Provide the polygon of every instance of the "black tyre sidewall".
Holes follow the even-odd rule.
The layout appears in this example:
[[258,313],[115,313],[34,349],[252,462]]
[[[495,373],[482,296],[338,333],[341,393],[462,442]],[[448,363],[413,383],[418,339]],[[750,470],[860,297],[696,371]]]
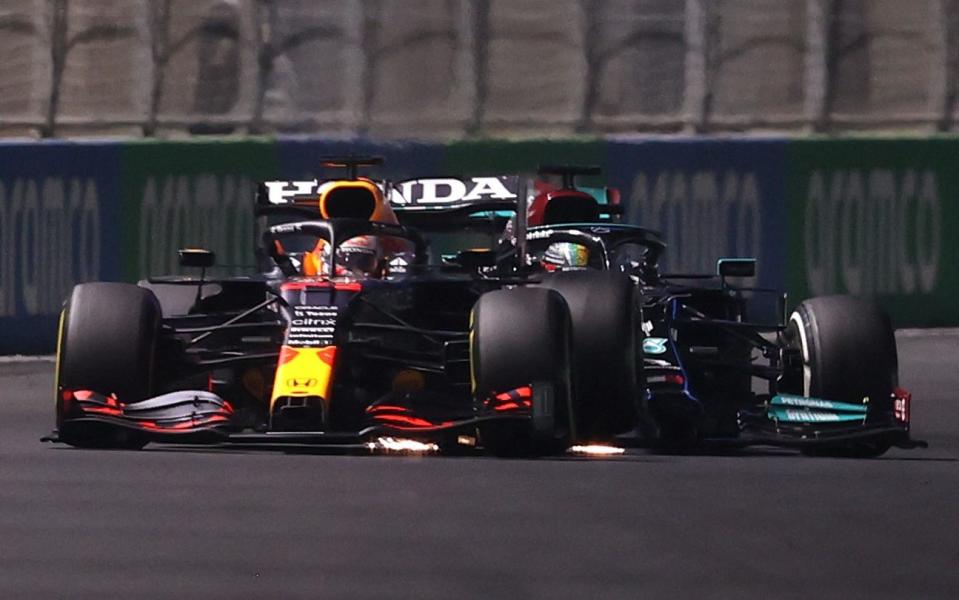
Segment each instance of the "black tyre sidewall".
[[793,341],[798,334],[795,316],[802,320],[808,356],[803,360],[811,370],[809,390],[803,390],[810,396],[845,402],[861,403],[865,396],[878,401],[886,399],[898,382],[898,361],[894,334],[888,316],[878,305],[856,298],[844,296],[828,296],[809,299],[799,305],[790,321],[790,335]]
[[[473,309],[471,317],[470,348],[473,396],[478,406],[492,395],[539,382],[552,383],[559,426],[570,418],[568,411],[573,399],[570,366],[570,329],[568,309],[562,297],[555,291],[538,288],[516,288],[489,292],[480,297]],[[491,423],[480,428],[483,444],[493,455],[516,456],[555,452],[562,445],[556,440],[546,443],[533,441],[530,423],[521,422]]]
[[574,271],[555,274],[543,279],[542,286],[559,291],[568,305],[572,324],[574,390],[582,405],[584,427],[599,435],[622,432],[630,429],[636,424],[637,416],[636,406],[643,391],[640,335],[638,331],[642,318],[634,284],[626,274],[596,271]]
[[548,290],[529,288],[518,288],[509,290],[497,290],[483,295],[473,309],[471,337],[471,357],[473,373],[473,396],[478,399],[527,385],[535,381],[559,382],[569,377],[568,311],[560,295]]
[[154,364],[160,317],[160,308],[152,292],[131,284],[98,282],[82,284],[75,287],[66,305],[58,355],[58,389],[86,389],[105,394],[115,393],[122,402],[134,402],[150,397],[154,389]]
[[[898,381],[898,359],[893,329],[888,315],[875,303],[847,296],[827,296],[809,299],[800,304],[791,317],[787,329],[787,342],[802,347],[797,320],[801,321],[806,343],[804,363],[810,369],[808,390],[804,384],[803,393],[813,397],[858,404],[868,397],[871,412],[886,412],[889,408],[890,396]],[[887,438],[803,449],[803,453],[812,456],[834,456],[864,458],[879,456],[892,445]]]

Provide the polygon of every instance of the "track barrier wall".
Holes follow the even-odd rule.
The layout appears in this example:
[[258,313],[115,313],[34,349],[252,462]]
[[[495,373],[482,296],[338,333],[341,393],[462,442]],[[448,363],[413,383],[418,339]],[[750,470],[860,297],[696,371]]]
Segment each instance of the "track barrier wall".
[[114,244],[120,233],[118,214],[120,209],[120,145],[107,143],[52,143],[0,144],[0,354],[50,352],[55,341],[56,315],[75,282],[118,279],[122,249]]
[[621,188],[627,221],[663,231],[669,246],[662,268],[669,271],[712,272],[719,257],[752,256],[759,258],[758,285],[787,290],[793,302],[812,295],[846,293],[875,297],[890,311],[897,326],[959,326],[959,311],[952,300],[959,293],[958,238],[946,234],[959,226],[958,138],[823,139],[666,137],[431,143],[387,143],[302,137],[168,141],[0,142],[0,354],[52,352],[55,344],[57,315],[73,284],[88,280],[134,281],[148,274],[177,274],[176,249],[190,245],[214,249],[223,273],[237,272],[253,262],[253,183],[262,179],[318,176],[322,157],[341,153],[385,155],[386,165],[378,173],[388,178],[534,171],[539,163],[602,164],[606,183]]
[[684,273],[715,273],[717,259],[725,257],[757,257],[757,283],[764,287],[782,289],[784,285],[783,268],[785,249],[783,242],[786,236],[784,175],[786,141],[779,139],[749,140],[717,140],[690,138],[611,142],[606,145],[606,163],[610,185],[620,188],[626,208],[625,220],[662,232],[669,247],[661,263],[663,272]]
[[959,238],[955,235],[959,221],[959,138],[936,138],[919,140],[886,139],[804,140],[789,143],[787,155],[788,221],[787,287],[795,298],[838,293],[876,297],[892,316],[897,325],[924,326],[959,326],[959,251]]

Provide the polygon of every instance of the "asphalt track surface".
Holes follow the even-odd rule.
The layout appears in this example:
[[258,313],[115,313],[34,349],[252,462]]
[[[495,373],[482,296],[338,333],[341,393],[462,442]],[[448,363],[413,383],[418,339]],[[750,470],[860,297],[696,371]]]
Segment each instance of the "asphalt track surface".
[[473,457],[352,456],[152,447],[142,451],[83,451],[39,442],[52,425],[52,363],[29,362],[0,365],[0,598],[693,598],[958,598],[959,590],[959,331],[899,335],[903,384],[914,390],[914,434],[931,442],[929,450],[894,450],[878,460],[807,458],[778,451],[754,451],[725,456],[667,456],[638,452],[616,459],[501,460]]

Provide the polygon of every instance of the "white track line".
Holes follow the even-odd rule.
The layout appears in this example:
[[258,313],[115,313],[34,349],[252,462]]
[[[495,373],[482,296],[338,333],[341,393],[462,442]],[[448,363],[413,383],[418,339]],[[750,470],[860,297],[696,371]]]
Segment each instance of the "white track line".
[[20,363],[37,362],[55,362],[55,355],[12,355],[10,356],[0,356],[0,364]]
[[896,331],[896,336],[907,338],[923,338],[946,337],[955,337],[959,336],[959,328],[915,328],[911,329],[901,329]]

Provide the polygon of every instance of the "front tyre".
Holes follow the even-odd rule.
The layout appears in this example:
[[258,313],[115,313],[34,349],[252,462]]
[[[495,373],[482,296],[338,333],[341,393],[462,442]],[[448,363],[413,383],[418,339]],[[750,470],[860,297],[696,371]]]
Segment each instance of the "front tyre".
[[86,447],[142,447],[146,441],[133,433],[117,432],[104,437],[100,428],[88,430],[70,426],[62,398],[62,390],[90,390],[106,395],[115,394],[122,403],[132,403],[148,398],[153,394],[155,357],[160,321],[160,307],[152,292],[132,284],[97,282],[77,285],[65,306],[59,333],[57,363],[56,408],[57,426],[62,440],[72,445]]
[[570,316],[565,302],[558,292],[540,288],[516,288],[489,292],[480,297],[473,309],[470,337],[470,354],[473,396],[478,405],[491,396],[528,386],[545,386],[554,399],[556,430],[546,437],[534,433],[532,420],[494,421],[481,426],[480,433],[483,446],[497,456],[514,456],[555,452],[564,449],[574,434],[573,402],[570,366]]
[[[878,304],[847,296],[828,296],[809,299],[801,303],[790,317],[785,335],[787,344],[799,350],[802,356],[802,395],[857,404],[868,398],[871,407],[884,407],[898,382],[898,359],[894,334],[889,317]],[[806,454],[870,457],[879,456],[892,445],[886,440],[869,440],[839,446],[806,450]]]
[[560,272],[544,278],[541,286],[559,291],[568,305],[572,327],[574,390],[580,400],[579,422],[583,435],[604,438],[630,430],[637,424],[637,416],[647,416],[645,401],[645,377],[642,366],[641,307],[635,286],[628,276],[620,273],[587,270]]

